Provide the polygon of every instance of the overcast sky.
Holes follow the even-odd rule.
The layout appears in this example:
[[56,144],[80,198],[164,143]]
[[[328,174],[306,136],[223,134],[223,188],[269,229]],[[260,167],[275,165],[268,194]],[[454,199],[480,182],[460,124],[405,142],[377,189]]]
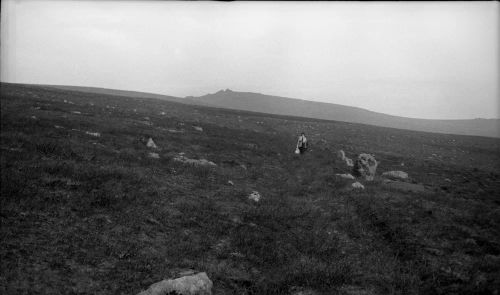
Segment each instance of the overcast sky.
[[443,2],[439,3],[423,2],[283,3],[278,2],[256,3],[132,1],[43,1],[2,0],[1,15],[1,80],[7,82],[92,86],[152,92],[178,96],[201,95],[227,88],[237,91],[248,91],[356,106],[379,112],[407,117],[452,119],[500,117],[499,96],[499,21],[500,7],[498,2]]

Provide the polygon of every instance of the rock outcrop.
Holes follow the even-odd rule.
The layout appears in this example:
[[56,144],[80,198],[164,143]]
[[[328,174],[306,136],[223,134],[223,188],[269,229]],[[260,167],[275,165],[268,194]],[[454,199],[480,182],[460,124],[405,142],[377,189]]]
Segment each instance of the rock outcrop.
[[365,180],[369,181],[373,180],[375,175],[378,163],[373,155],[363,153],[358,156],[358,157],[355,162],[353,168],[353,175],[357,177],[361,177],[365,178]]
[[156,149],[158,148],[156,144],[154,142],[152,138],[150,137],[147,142],[146,146],[150,148]]
[[152,285],[146,290],[137,294],[139,295],[161,295],[168,294],[191,295],[211,295],[213,291],[211,291],[213,284],[204,271],[200,273],[186,276],[171,280],[172,279],[167,279],[156,283]]

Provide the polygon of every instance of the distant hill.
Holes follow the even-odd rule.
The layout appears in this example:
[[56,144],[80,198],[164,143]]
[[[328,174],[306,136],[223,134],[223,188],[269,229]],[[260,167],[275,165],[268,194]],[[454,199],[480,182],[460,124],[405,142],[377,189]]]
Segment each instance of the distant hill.
[[478,119],[456,120],[442,120],[420,119],[401,117],[379,113],[360,108],[328,103],[316,102],[249,92],[237,92],[226,89],[215,93],[197,97],[188,96],[186,102],[210,106],[257,112],[284,115],[288,115],[365,124],[402,129],[431,132],[452,134],[471,135],[493,137],[500,137],[500,119]]
[[267,95],[258,93],[233,91],[228,89],[198,97],[190,96],[183,98],[152,93],[92,87],[52,85],[42,85],[44,86],[66,90],[130,97],[139,97],[159,99],[183,103],[263,113],[340,121],[401,129],[451,134],[482,136],[500,138],[500,119],[476,119],[454,120],[437,120],[409,118],[389,115],[360,108],[336,104],[317,102],[285,97]]
[[148,98],[160,99],[179,102],[186,102],[186,100],[178,97],[171,96],[152,93],[147,92],[143,92],[123,90],[103,88],[93,87],[77,86],[55,85],[42,85],[45,86],[65,90],[85,92],[98,94],[111,95],[130,97],[135,97],[135,98],[139,97]]

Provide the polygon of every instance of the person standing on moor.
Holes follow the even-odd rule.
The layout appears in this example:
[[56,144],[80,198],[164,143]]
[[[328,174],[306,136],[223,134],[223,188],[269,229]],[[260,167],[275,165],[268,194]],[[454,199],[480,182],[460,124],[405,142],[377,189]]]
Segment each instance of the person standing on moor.
[[297,148],[300,154],[304,154],[307,149],[307,138],[306,138],[304,133],[300,133],[302,134],[300,135],[297,143]]

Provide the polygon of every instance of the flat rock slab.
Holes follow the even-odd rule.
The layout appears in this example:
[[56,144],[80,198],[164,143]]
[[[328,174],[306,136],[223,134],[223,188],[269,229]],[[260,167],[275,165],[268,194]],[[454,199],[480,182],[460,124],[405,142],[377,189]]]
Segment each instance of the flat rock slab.
[[416,184],[405,182],[389,180],[385,180],[383,183],[384,186],[402,191],[409,192],[420,192],[424,193],[428,191],[423,184]]

